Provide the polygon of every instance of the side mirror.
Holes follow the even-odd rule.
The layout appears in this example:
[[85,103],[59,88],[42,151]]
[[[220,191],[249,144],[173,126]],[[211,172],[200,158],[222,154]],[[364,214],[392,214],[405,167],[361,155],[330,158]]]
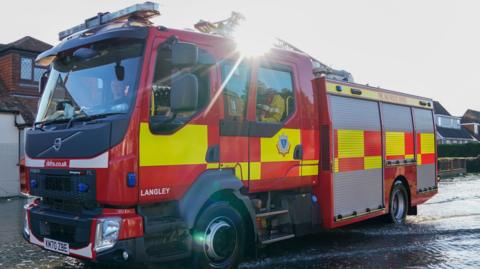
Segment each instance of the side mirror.
[[197,46],[191,43],[182,42],[178,42],[173,44],[172,49],[172,57],[171,61],[173,66],[180,67],[187,67],[196,65],[198,62],[199,55],[198,48]]
[[48,79],[50,72],[51,71],[45,71],[42,75],[39,80],[38,89],[40,95],[42,95],[45,89]]
[[198,80],[196,76],[192,74],[188,73],[189,74],[183,74],[173,78],[171,83],[170,104],[171,109],[173,113],[188,111],[193,111],[197,109],[198,99]]

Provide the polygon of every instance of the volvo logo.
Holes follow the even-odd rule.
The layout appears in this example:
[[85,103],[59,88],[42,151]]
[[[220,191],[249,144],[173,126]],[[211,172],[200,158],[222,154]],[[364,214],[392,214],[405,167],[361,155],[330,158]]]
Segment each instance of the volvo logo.
[[62,138],[56,138],[54,141],[53,145],[53,149],[56,151],[59,151],[62,145]]

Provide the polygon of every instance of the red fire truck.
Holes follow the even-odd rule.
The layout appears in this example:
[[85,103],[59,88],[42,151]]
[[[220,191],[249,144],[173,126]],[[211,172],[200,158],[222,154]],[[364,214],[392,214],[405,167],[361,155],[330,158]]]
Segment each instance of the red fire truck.
[[23,233],[26,240],[45,249],[86,260],[127,264],[173,260],[191,257],[197,268],[234,268],[244,256],[252,254],[257,247],[381,216],[397,224],[404,223],[407,214],[417,214],[417,206],[437,194],[435,129],[430,99],[358,84],[318,69],[310,56],[297,51],[274,48],[262,56],[246,58],[237,49],[235,40],[217,35],[150,25],[149,18],[159,14],[156,4],[147,2],[112,13],[103,13],[74,28],[60,33],[61,43],[38,56],[37,64],[51,66],[39,84],[43,92],[35,125],[26,135],[26,165],[30,195],[39,197],[27,206]]

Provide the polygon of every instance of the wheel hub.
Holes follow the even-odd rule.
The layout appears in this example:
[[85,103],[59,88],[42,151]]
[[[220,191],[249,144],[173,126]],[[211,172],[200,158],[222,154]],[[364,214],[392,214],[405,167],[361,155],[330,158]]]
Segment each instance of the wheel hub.
[[205,231],[204,251],[211,260],[218,261],[225,260],[231,256],[235,250],[237,243],[237,235],[235,227],[225,220],[216,218],[218,219],[212,220]]

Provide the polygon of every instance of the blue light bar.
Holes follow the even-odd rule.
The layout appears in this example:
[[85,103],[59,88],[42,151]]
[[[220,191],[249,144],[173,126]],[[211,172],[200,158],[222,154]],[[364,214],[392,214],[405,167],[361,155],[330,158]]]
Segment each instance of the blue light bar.
[[140,4],[136,4],[131,6],[112,13],[108,12],[104,13],[99,13],[98,15],[88,19],[83,23],[66,30],[59,33],[59,41],[75,33],[85,30],[94,28],[103,25],[127,18],[131,16],[135,16],[146,20],[157,15],[160,15],[159,11],[159,7],[158,3],[149,2],[145,2]]

